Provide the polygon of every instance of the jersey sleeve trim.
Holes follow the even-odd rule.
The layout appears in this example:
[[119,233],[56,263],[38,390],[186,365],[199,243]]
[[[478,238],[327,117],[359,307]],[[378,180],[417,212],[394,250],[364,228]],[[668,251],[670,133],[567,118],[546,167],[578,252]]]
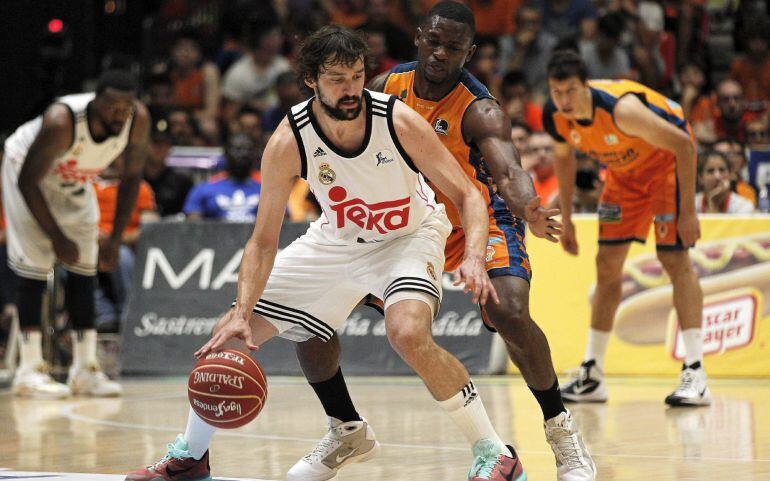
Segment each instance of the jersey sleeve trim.
[[545,105],[542,112],[542,121],[544,130],[556,141],[566,143],[566,141],[558,132],[555,125],[554,116],[556,112],[556,107],[552,100],[549,99]]
[[[77,125],[78,120],[76,115],[72,108],[67,103],[63,102],[54,102],[57,104],[64,106],[67,110],[69,112],[72,123],[71,136],[71,141],[69,145],[68,150],[73,147],[75,143],[77,132],[76,133]],[[83,114],[85,117],[85,112]]]
[[411,158],[406,152],[398,138],[395,127],[393,117],[394,119],[394,106],[398,98],[394,96],[390,96],[388,103],[388,110],[387,121],[389,132],[395,146],[399,153],[411,170],[412,170],[416,173],[420,173],[414,164]]
[[287,117],[295,138],[300,155],[301,163],[301,171],[300,175],[302,179],[307,179],[307,161],[306,152],[299,128],[295,119],[298,116],[302,116],[308,107],[307,106],[294,115],[291,111]]

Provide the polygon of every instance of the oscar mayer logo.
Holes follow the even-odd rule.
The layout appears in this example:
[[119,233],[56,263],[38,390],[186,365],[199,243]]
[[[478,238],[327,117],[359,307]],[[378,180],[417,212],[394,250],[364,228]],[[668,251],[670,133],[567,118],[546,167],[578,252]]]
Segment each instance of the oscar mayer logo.
[[337,215],[337,228],[341,229],[346,226],[346,222],[350,221],[362,229],[370,231],[376,230],[381,234],[407,227],[410,209],[410,197],[396,200],[369,204],[360,199],[355,198],[346,200],[348,193],[342,186],[336,186],[329,190],[328,196],[331,201],[336,203],[329,206]]

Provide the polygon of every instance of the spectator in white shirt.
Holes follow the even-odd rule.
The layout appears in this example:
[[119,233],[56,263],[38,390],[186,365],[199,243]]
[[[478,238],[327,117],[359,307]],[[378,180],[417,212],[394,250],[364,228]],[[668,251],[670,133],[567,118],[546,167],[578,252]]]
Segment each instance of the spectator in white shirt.
[[754,207],[751,201],[731,191],[731,177],[729,161],[723,153],[715,151],[711,151],[701,155],[698,165],[698,181],[702,190],[695,195],[696,213],[728,213],[733,214],[754,213]]

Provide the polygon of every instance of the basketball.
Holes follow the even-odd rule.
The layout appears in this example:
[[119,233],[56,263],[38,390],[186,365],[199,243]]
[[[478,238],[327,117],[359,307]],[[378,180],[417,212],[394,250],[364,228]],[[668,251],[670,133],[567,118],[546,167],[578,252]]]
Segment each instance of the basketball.
[[263,371],[259,364],[246,355],[236,350],[227,350],[220,352],[212,353],[199,360],[190,375],[188,383],[188,396],[190,404],[196,414],[209,424],[217,428],[230,429],[238,428],[251,422],[263,408],[267,393],[267,382]]

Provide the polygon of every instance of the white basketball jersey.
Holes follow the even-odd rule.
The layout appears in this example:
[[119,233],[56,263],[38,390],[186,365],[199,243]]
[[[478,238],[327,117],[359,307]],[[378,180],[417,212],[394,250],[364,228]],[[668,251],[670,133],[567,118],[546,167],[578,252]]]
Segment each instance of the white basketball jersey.
[[434,194],[397,139],[392,116],[396,97],[364,89],[363,99],[366,103],[366,130],[361,147],[356,152],[343,152],[329,141],[322,131],[312,111],[313,98],[293,107],[288,117],[297,140],[302,162],[302,174],[323,210],[322,216],[309,227],[308,234],[316,242],[331,245],[388,241],[415,232],[429,216],[435,216],[448,226],[443,204],[436,203]]

